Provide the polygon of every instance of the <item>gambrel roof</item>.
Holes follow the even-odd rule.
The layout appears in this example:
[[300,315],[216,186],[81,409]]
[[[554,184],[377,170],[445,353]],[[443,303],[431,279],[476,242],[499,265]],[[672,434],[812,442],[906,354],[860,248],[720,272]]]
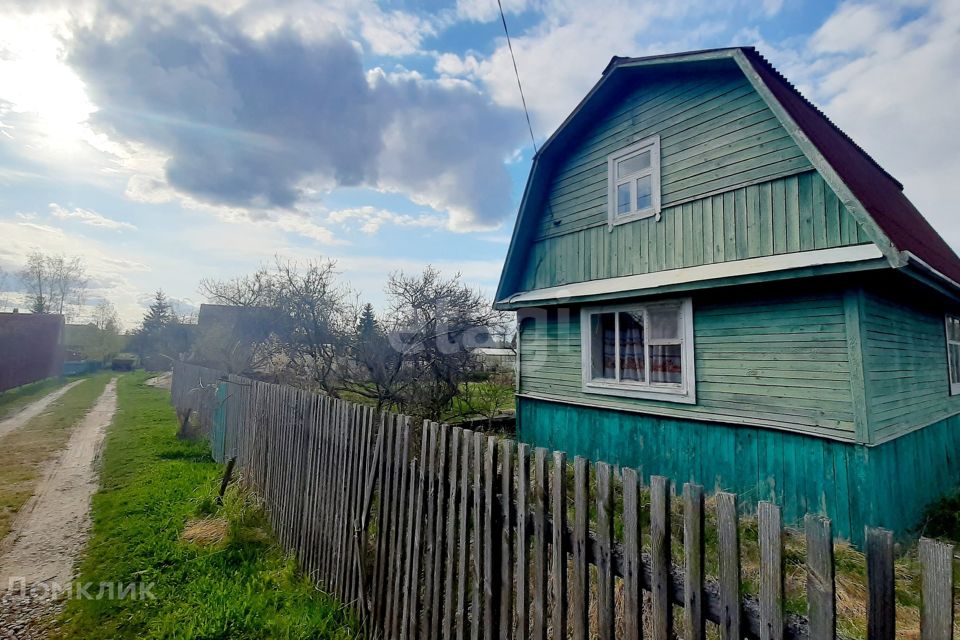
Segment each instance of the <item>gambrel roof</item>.
[[614,57],[603,72],[602,77],[534,157],[496,299],[502,303],[518,292],[521,273],[538,212],[542,207],[553,168],[577,137],[602,111],[648,74],[680,73],[690,70],[730,69],[734,65],[740,69],[821,175],[860,224],[892,268],[906,267],[928,281],[956,293],[960,290],[960,259],[904,194],[902,185],[811,103],[753,47],[735,47],[635,58]]

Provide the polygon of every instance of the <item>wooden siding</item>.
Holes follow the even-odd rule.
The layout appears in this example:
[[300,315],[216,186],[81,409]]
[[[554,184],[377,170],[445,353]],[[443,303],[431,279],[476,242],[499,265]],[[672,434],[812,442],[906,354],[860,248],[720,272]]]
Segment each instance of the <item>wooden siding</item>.
[[869,241],[865,233],[817,172],[811,171],[733,190],[664,209],[660,222],[650,218],[616,226],[610,231],[606,225],[606,199],[601,205],[604,222],[574,231],[541,237],[531,245],[523,289],[528,290],[605,278],[642,274],[672,269],[865,243]]
[[[537,220],[522,283],[523,290],[597,279],[866,242],[865,234],[742,74],[732,71],[670,78],[643,83],[566,152],[567,156],[550,178],[546,203]],[[607,230],[607,155],[653,134],[661,136],[662,218],[637,221]]]
[[960,412],[960,396],[950,396],[944,322],[945,306],[933,300],[921,300],[898,287],[891,294],[876,285],[867,287],[861,298],[864,374],[872,442],[882,442]]
[[758,501],[769,500],[782,506],[785,524],[799,524],[807,512],[822,513],[832,518],[835,535],[860,543],[865,525],[885,527],[908,537],[922,520],[924,507],[941,496],[952,493],[960,482],[960,416],[951,417],[881,445],[872,447],[774,430],[653,416],[606,409],[581,407],[520,396],[518,400],[518,434],[522,441],[616,464],[642,468],[645,474],[668,475],[678,488],[684,482],[702,483],[709,491],[725,490],[740,493],[742,508],[749,512]]
[[520,392],[607,407],[649,412],[666,416],[761,426],[851,440],[855,434],[844,308],[840,292],[783,296],[759,295],[756,287],[737,293],[699,293],[693,298],[697,403],[691,405],[588,394],[582,391],[579,308],[552,309],[546,317],[524,321],[520,342]]

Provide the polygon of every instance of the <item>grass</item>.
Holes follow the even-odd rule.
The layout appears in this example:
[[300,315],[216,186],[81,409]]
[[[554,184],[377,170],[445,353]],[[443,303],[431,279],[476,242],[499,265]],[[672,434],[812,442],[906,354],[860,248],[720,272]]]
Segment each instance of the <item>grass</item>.
[[0,419],[6,418],[30,403],[67,384],[70,380],[63,377],[54,377],[16,387],[0,393]]
[[256,497],[232,486],[221,508],[213,500],[223,468],[210,460],[207,445],[176,440],[177,423],[165,392],[144,385],[147,374],[134,374],[120,379],[118,413],[107,434],[102,465],[102,487],[93,500],[93,533],[79,568],[79,582],[152,583],[153,599],[70,599],[56,636],[63,639],[109,638],[230,639],[266,638],[287,639],[355,638],[355,624],[335,600],[318,591],[298,573],[295,562],[276,545]]
[[[32,495],[45,465],[60,451],[69,439],[72,428],[93,405],[102,392],[109,378],[109,374],[100,374],[85,380],[68,391],[45,410],[22,427],[0,438],[0,540],[6,537],[17,514]],[[38,390],[18,397],[23,398],[42,395],[57,385],[43,386],[49,381],[33,384]]]

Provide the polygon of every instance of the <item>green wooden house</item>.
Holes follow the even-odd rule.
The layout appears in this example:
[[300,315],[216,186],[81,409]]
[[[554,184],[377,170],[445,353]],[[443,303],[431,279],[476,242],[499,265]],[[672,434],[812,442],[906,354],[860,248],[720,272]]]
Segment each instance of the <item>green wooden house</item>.
[[785,519],[796,522],[807,512],[827,513],[841,536],[860,541],[864,525],[887,526],[904,535],[918,527],[926,504],[960,485],[960,260],[904,195],[900,184],[832,123],[752,48],[732,48],[641,58],[613,58],[596,85],[535,156],[497,294],[497,307],[518,311],[518,425],[522,440],[663,475],[739,493],[744,504],[771,499],[783,506]]

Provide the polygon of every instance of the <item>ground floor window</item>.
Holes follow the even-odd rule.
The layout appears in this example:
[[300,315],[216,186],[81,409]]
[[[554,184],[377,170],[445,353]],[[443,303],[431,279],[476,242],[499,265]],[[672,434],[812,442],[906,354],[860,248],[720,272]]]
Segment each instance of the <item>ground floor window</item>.
[[694,383],[693,335],[692,303],[689,298],[665,302],[628,304],[584,308],[581,313],[583,384],[585,392],[683,402],[695,402]]
[[946,323],[946,333],[950,387],[950,395],[960,394],[960,317],[954,316],[948,314],[945,319]]

